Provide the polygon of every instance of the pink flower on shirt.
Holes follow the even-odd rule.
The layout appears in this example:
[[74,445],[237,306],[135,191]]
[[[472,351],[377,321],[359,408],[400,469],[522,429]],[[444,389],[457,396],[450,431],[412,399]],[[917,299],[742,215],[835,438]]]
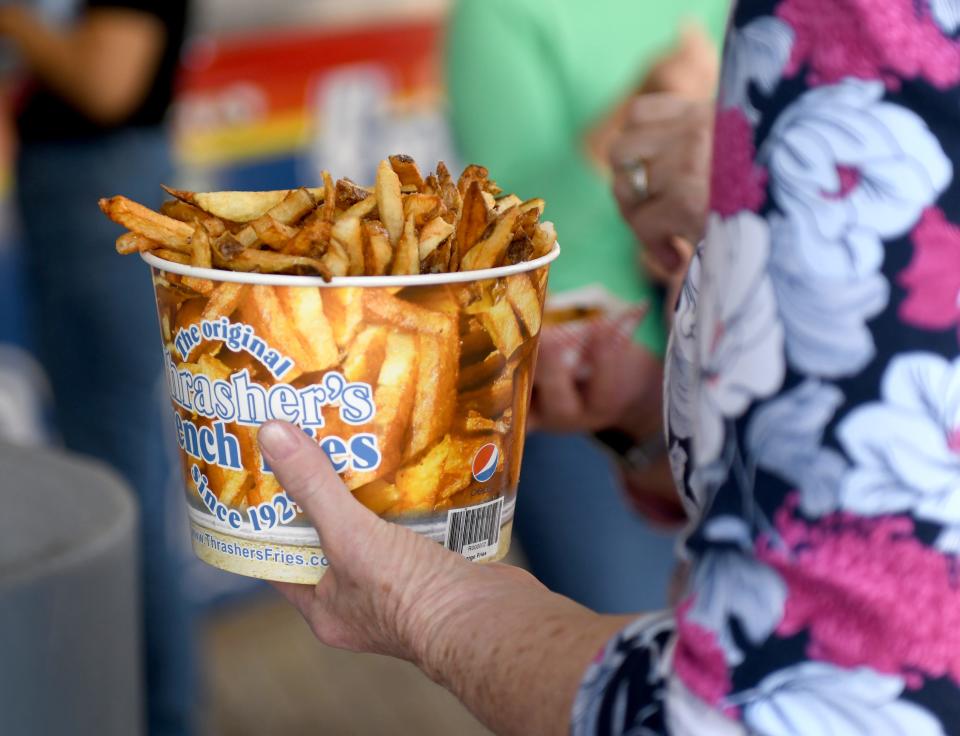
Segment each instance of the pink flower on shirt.
[[924,78],[937,88],[947,89],[960,81],[960,44],[947,36],[938,24],[927,0],[784,0],[776,14],[794,29],[796,35],[791,57],[785,71],[787,77],[795,76],[806,64],[808,68],[807,80],[810,85],[832,84],[850,76],[866,79],[882,79],[889,89],[899,89],[901,79]]
[[960,590],[956,578],[955,560],[916,540],[913,520],[899,515],[867,519],[842,511],[810,524],[796,517],[797,497],[794,493],[776,515],[776,526],[787,549],[760,538],[757,556],[777,570],[786,582],[789,591],[783,620],[776,633],[787,638],[806,630],[809,636],[808,657],[848,668],[869,666],[878,672],[903,676],[909,688],[921,687],[924,677],[934,679],[947,676],[960,684]]
[[898,282],[909,291],[899,310],[900,318],[907,323],[924,329],[941,330],[960,324],[960,227],[948,222],[942,210],[928,207],[912,234],[914,254],[910,264],[898,277]]
[[[677,675],[690,691],[711,706],[720,706],[724,698],[732,689],[731,676],[725,660],[724,653],[718,642],[715,633],[689,620],[686,615],[694,601],[690,599],[678,606],[677,613],[677,624],[678,640],[674,654],[673,667]],[[727,715],[734,715],[733,709],[723,708]]]
[[718,110],[715,125],[715,139],[718,144],[714,148],[711,178],[711,210],[724,217],[732,216],[743,210],[758,212],[764,203],[768,176],[766,170],[755,163],[755,150],[752,127],[742,110],[736,106]]

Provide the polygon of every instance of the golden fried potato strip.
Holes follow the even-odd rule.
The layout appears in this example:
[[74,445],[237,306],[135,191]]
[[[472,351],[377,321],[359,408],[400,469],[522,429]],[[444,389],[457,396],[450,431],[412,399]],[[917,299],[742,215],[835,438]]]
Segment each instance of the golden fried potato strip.
[[[283,190],[254,192],[234,191],[208,192],[193,192],[175,189],[163,186],[164,190],[175,198],[192,205],[214,216],[228,221],[244,223],[252,221],[265,214],[279,204],[295,190]],[[323,188],[312,188],[308,191],[314,199],[322,199],[324,192]]]
[[192,252],[191,240],[193,233],[192,225],[160,214],[123,196],[115,196],[109,199],[105,198],[99,200],[100,208],[108,218],[132,231],[139,233],[143,236],[159,243],[168,249],[184,253],[188,255]]
[[391,275],[405,275],[420,274],[419,245],[413,216],[407,218],[404,224],[402,235],[397,247],[391,271]]
[[436,217],[424,226],[421,231],[418,245],[419,259],[424,260],[445,241],[451,236],[455,229],[453,225],[447,222],[441,217]]
[[482,195],[482,191],[478,182],[472,181],[464,196],[459,218],[456,225],[455,241],[457,252],[458,263],[462,262],[462,260],[481,238],[487,226],[490,214]]
[[188,223],[201,222],[212,237],[219,237],[227,228],[222,220],[207,213],[194,206],[178,200],[173,200],[162,203],[160,210],[161,214]]
[[136,232],[126,232],[117,238],[116,243],[116,249],[118,253],[123,255],[140,252],[145,252],[161,248],[162,244]]
[[297,235],[299,231],[295,228],[280,222],[268,214],[252,222],[252,226],[258,238],[264,243],[273,248],[278,250],[284,248],[289,241]]
[[391,245],[397,247],[404,229],[404,220],[403,205],[400,180],[388,161],[382,161],[377,170],[375,189],[378,205],[380,219],[386,228],[390,238]]
[[[336,195],[336,207],[340,210],[345,210],[365,199],[370,198],[374,192],[358,185],[348,178],[338,179],[335,185]],[[373,197],[375,207],[376,198]]]
[[190,255],[182,252],[173,250],[166,248],[160,248],[153,251],[155,255],[161,259],[184,265],[190,265]]
[[557,235],[552,223],[547,222],[539,225],[533,238],[534,258],[539,258],[546,255],[551,251],[557,240]]
[[378,276],[386,274],[389,270],[393,259],[393,250],[390,244],[389,235],[382,223],[375,221],[367,221],[363,223],[364,235],[364,260],[368,275]]
[[363,232],[360,220],[355,217],[343,217],[333,224],[331,234],[332,238],[343,247],[346,252],[349,263],[347,275],[352,276],[364,275],[366,271],[363,243]]
[[[198,220],[194,226],[194,232],[192,238],[193,251],[190,258],[190,266],[207,269],[212,268],[212,250],[209,236],[203,225]],[[182,284],[202,294],[207,295],[211,293],[214,287],[214,283],[208,279],[195,278],[191,276],[183,276]]]
[[407,155],[398,154],[389,156],[389,162],[392,168],[397,175],[402,186],[407,187],[411,187],[416,191],[421,191],[424,186],[424,180],[413,158]]
[[299,273],[319,275],[327,280],[336,275],[345,275],[345,273],[337,273],[333,271],[325,260],[308,257],[288,255],[271,251],[247,249],[242,251],[228,261],[230,270],[248,272],[273,273]]
[[519,208],[515,207],[499,217],[490,235],[479,242],[462,258],[461,266],[462,270],[475,270],[493,268],[499,264],[511,243],[513,239],[514,229],[521,214]]

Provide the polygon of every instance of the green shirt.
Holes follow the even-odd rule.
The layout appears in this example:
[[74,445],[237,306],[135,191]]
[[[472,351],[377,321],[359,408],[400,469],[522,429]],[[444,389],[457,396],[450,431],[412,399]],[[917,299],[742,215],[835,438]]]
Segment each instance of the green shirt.
[[651,312],[637,334],[643,345],[660,354],[665,341],[659,307],[637,267],[635,238],[622,219],[608,183],[586,157],[583,135],[640,84],[648,67],[675,44],[683,20],[698,19],[719,44],[726,22],[728,0],[459,0],[453,11],[447,44],[447,74],[453,126],[461,154],[469,162],[484,164],[502,187],[524,198],[542,196],[547,202],[546,218],[555,222],[563,253],[550,272],[551,291],[558,292],[598,282],[619,298],[635,302],[650,299]]

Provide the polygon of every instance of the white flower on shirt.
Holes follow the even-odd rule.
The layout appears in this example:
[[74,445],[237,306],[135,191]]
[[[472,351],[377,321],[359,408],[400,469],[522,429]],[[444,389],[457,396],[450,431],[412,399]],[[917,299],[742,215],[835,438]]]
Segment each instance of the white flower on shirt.
[[699,249],[692,258],[678,301],[666,355],[665,370],[665,425],[675,436],[686,439],[693,435],[693,421],[696,391],[696,349],[695,322],[697,305],[699,297],[701,266]]
[[797,387],[774,398],[759,407],[752,416],[745,432],[745,444],[751,459],[759,467],[778,476],[799,490],[801,511],[812,517],[818,517],[836,510],[839,503],[839,487],[848,464],[839,452],[823,445],[824,430],[844,401],[844,394],[834,386],[809,379]]
[[838,268],[830,275],[826,266],[815,269],[804,256],[804,250],[819,251],[839,250],[841,245],[829,246],[815,242],[821,236],[804,228],[802,222],[771,214],[770,220],[773,245],[769,271],[785,332],[787,360],[800,373],[827,378],[836,378],[857,373],[871,361],[875,354],[874,338],[866,322],[884,310],[889,301],[889,285],[880,270],[861,272],[857,269]]
[[713,214],[709,217],[702,258],[701,282],[697,305],[696,344],[696,364],[699,370],[694,407],[696,430],[692,441],[695,466],[703,467],[720,457],[724,441],[726,420],[737,418],[746,411],[754,400],[771,396],[781,387],[785,371],[783,327],[780,323],[774,291],[766,269],[770,247],[770,235],[766,220],[747,211],[725,219]]
[[949,36],[953,36],[960,28],[960,0],[929,0],[930,10],[935,21],[942,31]]
[[750,99],[751,85],[765,95],[770,95],[779,83],[784,68],[790,57],[795,35],[793,29],[785,22],[771,15],[755,19],[743,27],[731,29],[725,44],[723,70],[720,86],[719,97],[721,107],[739,107],[753,126],[759,123],[761,115]]
[[923,707],[899,698],[906,686],[902,678],[881,674],[868,668],[846,669],[825,662],[809,661],[776,672],[766,677],[750,694],[743,711],[743,720],[751,732],[768,736],[836,736],[840,734],[860,734],[874,736],[943,736],[943,730],[937,719]]
[[909,511],[919,518],[949,525],[960,525],[960,358],[950,362],[938,355],[927,353],[907,353],[895,357],[890,363],[882,380],[881,401],[869,403],[853,410],[838,426],[837,437],[854,464],[843,479],[840,499],[842,507],[855,513],[870,516]]
[[811,268],[833,279],[843,274],[860,276],[877,271],[883,260],[882,241],[902,236],[912,228],[925,208],[934,203],[952,179],[952,163],[919,115],[901,106],[883,101],[884,83],[849,78],[837,84],[810,89],[780,115],[759,155],[771,173],[771,192],[779,208],[800,228],[797,250]]
[[[706,703],[687,688],[680,678],[674,675],[667,680],[667,693],[663,707],[667,733],[673,736],[751,736],[740,722],[728,717],[715,707]],[[654,732],[646,734],[641,732],[635,736],[657,736]]]
[[704,528],[704,539],[715,545],[697,561],[691,588],[692,604],[685,616],[688,620],[714,633],[728,665],[737,666],[743,662],[744,656],[733,633],[732,623],[735,618],[742,636],[754,645],[759,645],[768,638],[782,619],[787,595],[786,584],[774,569],[755,558],[752,553],[753,545],[749,528],[743,520],[730,516],[720,516],[712,519]]

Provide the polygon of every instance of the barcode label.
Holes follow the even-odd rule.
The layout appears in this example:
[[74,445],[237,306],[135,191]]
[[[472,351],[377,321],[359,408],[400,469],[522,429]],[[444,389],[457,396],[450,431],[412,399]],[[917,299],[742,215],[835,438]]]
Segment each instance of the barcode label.
[[503,497],[487,503],[459,510],[449,511],[445,544],[448,549],[459,553],[469,560],[482,560],[495,555],[498,549],[503,502]]

